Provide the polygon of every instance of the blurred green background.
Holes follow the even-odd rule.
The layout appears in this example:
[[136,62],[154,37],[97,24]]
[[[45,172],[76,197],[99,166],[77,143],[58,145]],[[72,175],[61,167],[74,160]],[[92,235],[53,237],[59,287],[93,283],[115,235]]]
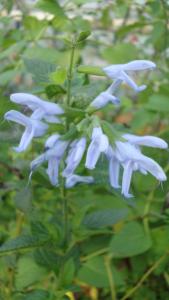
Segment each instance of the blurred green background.
[[[153,72],[142,72],[135,80],[140,84],[147,84],[147,89],[137,95],[125,86],[119,92],[123,105],[116,109],[110,105],[97,115],[116,124],[117,128],[125,127],[126,131],[142,135],[156,135],[169,142],[169,102],[168,98],[169,86],[169,35],[168,30],[169,8],[167,0],[116,0],[96,1],[80,0],[68,1],[42,0],[38,1],[10,0],[0,0],[0,138],[1,142],[0,161],[0,299],[29,300],[69,299],[74,300],[123,300],[127,299],[138,300],[156,300],[169,299],[169,193],[168,181],[161,186],[150,176],[134,174],[132,189],[135,196],[132,200],[124,200],[120,194],[110,189],[107,179],[107,167],[104,157],[93,172],[97,183],[92,186],[78,186],[68,191],[69,207],[70,235],[69,247],[66,252],[61,243],[62,234],[62,196],[58,188],[52,188],[42,167],[33,176],[31,182],[28,186],[29,167],[30,161],[43,151],[44,140],[35,140],[28,152],[16,154],[11,148],[19,142],[22,131],[19,126],[3,120],[4,113],[12,108],[22,110],[9,101],[10,93],[19,92],[34,93],[52,101],[62,102],[66,92],[66,74],[70,57],[70,42],[73,36],[85,31],[91,31],[91,36],[80,44],[76,52],[72,90],[72,103],[75,108],[82,108],[109,85],[109,80],[98,76],[89,76],[78,72],[78,65],[92,65],[100,67],[128,62],[137,59],[146,59],[154,61],[158,68]],[[159,162],[167,174],[169,169],[169,158],[167,150],[146,149],[145,153]],[[84,173],[84,168],[82,164],[79,169]],[[73,121],[74,116],[69,116]]]

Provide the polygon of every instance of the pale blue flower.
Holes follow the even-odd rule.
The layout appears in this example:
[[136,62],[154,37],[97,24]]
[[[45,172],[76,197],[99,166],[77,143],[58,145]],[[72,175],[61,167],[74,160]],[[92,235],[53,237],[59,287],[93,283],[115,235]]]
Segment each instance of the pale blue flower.
[[29,109],[33,111],[33,113],[31,116],[31,118],[39,120],[44,119],[48,122],[51,123],[60,123],[60,120],[55,116],[63,114],[64,112],[63,110],[58,104],[47,101],[45,101],[38,97],[34,95],[26,93],[15,93],[10,96],[10,100],[15,103],[27,106]]
[[111,103],[115,105],[119,105],[120,104],[120,100],[115,96],[110,94],[110,92],[108,91],[106,91],[101,93],[91,102],[90,106],[95,107],[93,108],[99,109],[105,106],[109,103]]
[[84,153],[86,148],[86,139],[87,138],[83,137],[78,140],[76,140],[70,144],[70,149],[68,155],[66,159],[66,167],[63,172],[62,175],[65,177],[67,177],[71,175],[77,167],[82,159]]
[[59,139],[58,135],[53,135],[46,141],[45,146],[45,148],[48,149],[48,150],[31,162],[31,173],[39,166],[43,163],[43,162],[48,161],[48,166],[47,171],[46,171],[49,177],[50,181],[52,185],[57,186],[58,184],[59,168],[61,160],[69,143],[69,141],[64,141]]
[[78,183],[85,183],[90,184],[94,182],[94,178],[91,176],[81,176],[74,174],[71,175],[66,178],[65,187],[67,188],[71,188]]
[[95,127],[93,130],[92,135],[91,142],[88,148],[87,153],[86,162],[85,164],[86,168],[90,169],[94,169],[99,158],[101,154],[102,153],[106,152],[107,148],[108,150],[109,142],[107,136],[104,134],[103,133],[101,127]]
[[110,66],[103,68],[103,70],[110,78],[123,81],[137,92],[139,92],[145,89],[146,87],[146,85],[138,86],[137,85],[134,81],[129,75],[128,72],[138,71],[150,69],[154,69],[156,67],[155,63],[152,62],[147,60],[137,60],[124,64],[110,65]]
[[151,136],[139,136],[131,134],[123,134],[123,138],[124,138],[130,142],[132,144],[136,145],[140,145],[152,147],[164,149],[166,149],[168,148],[168,144],[162,139],[157,137]]
[[109,146],[105,154],[106,154],[107,157],[109,161],[109,177],[110,185],[114,188],[120,188],[119,181],[120,166],[120,162],[119,161],[116,157],[115,151],[113,150],[111,146]]
[[152,159],[142,154],[139,147],[133,146],[135,145],[128,143],[130,142],[125,142],[117,141],[116,144],[116,150],[115,148],[116,157],[119,161],[123,167],[124,169],[122,181],[122,194],[126,197],[130,197],[132,196],[129,192],[130,185],[133,171],[139,171],[146,176],[147,172],[148,172],[152,174],[156,179],[160,181],[164,181],[166,180],[166,176],[163,170],[158,163],[157,163]]
[[39,137],[45,134],[46,130],[48,129],[48,125],[46,124],[45,124],[39,120],[36,120],[26,116],[23,114],[17,111],[13,110],[9,111],[3,117],[7,120],[16,122],[25,127],[25,130],[22,136],[20,143],[18,147],[14,147],[15,151],[20,152],[26,150],[29,145],[31,141],[34,137]]

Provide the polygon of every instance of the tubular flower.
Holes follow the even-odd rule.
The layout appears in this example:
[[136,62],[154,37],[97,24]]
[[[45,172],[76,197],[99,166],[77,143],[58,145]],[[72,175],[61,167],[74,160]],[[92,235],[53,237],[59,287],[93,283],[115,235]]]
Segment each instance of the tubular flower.
[[66,188],[70,188],[77,184],[78,183],[85,183],[90,184],[94,182],[94,178],[91,176],[81,176],[74,174],[71,175],[66,178],[65,186]]
[[86,145],[86,139],[87,138],[83,137],[81,139],[73,141],[70,146],[70,149],[68,155],[66,159],[66,167],[63,172],[62,175],[65,177],[67,177],[71,175],[77,167],[79,164],[82,158],[85,151]]
[[39,120],[36,120],[30,117],[28,117],[21,113],[17,111],[13,110],[9,111],[3,116],[7,120],[16,122],[25,127],[25,130],[21,138],[21,140],[18,147],[13,147],[15,151],[20,152],[26,150],[29,145],[31,141],[34,137],[39,137],[45,134],[46,130],[48,129],[48,125],[46,124],[45,124]]
[[101,127],[95,127],[93,130],[92,135],[91,142],[88,148],[87,153],[86,162],[85,164],[86,168],[90,169],[94,169],[99,158],[101,154],[101,153],[106,152],[107,149],[109,145],[109,142],[107,136],[104,134],[103,133]]
[[63,114],[64,112],[63,110],[58,104],[47,101],[45,101],[34,95],[26,93],[15,93],[10,96],[10,100],[15,103],[27,106],[29,109],[33,111],[33,114],[30,116],[34,119],[38,120],[45,119],[47,122],[52,123],[60,123],[60,120],[55,116]]
[[97,109],[99,109],[105,106],[109,103],[111,102],[112,104],[119,105],[120,103],[120,101],[116,96],[112,95],[111,94],[108,90],[106,91],[101,93],[91,102],[90,106],[95,107]]
[[44,153],[31,162],[31,173],[44,162],[47,161],[48,161],[48,166],[47,171],[46,171],[49,177],[51,184],[55,186],[58,185],[58,181],[59,169],[60,162],[69,143],[68,141],[63,141],[59,139],[60,136],[56,134],[57,135],[53,135],[46,141],[45,145],[45,149],[47,149]]
[[115,146],[112,150],[112,147],[109,147],[109,150],[106,155],[109,160],[109,171],[110,183],[114,188],[118,188],[119,174],[120,165],[124,168],[122,180],[122,194],[127,198],[133,196],[129,192],[132,175],[134,171],[139,171],[143,174],[146,175],[148,172],[154,176],[157,180],[162,181],[166,181],[166,176],[163,170],[158,163],[157,163],[152,159],[146,156],[141,153],[140,145],[141,145],[166,149],[168,146],[166,142],[159,138],[151,136],[147,136],[139,137],[135,135],[125,134],[122,137],[129,141],[124,142],[118,141],[115,142]]
[[125,64],[110,65],[110,66],[103,68],[103,70],[107,75],[109,77],[112,79],[124,81],[124,82],[137,92],[139,92],[145,89],[146,87],[146,85],[138,86],[137,85],[134,81],[129,75],[128,72],[135,72],[143,70],[153,69],[156,67],[155,63],[152,62],[147,60],[136,60]]

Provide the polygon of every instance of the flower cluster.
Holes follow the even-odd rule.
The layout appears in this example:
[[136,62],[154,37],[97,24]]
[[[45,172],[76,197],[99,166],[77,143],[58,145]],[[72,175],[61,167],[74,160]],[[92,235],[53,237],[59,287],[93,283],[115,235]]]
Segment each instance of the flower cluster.
[[[135,135],[122,133],[114,135],[114,128],[109,124],[104,127],[103,121],[90,114],[80,121],[79,124],[74,124],[76,128],[76,137],[70,135],[68,139],[57,132],[48,137],[45,143],[44,153],[34,159],[31,163],[31,174],[44,162],[48,163],[47,171],[51,184],[55,186],[59,185],[59,176],[65,177],[65,188],[71,188],[78,182],[91,183],[95,182],[93,176],[81,176],[74,173],[82,160],[85,159],[85,168],[91,170],[95,168],[102,152],[108,160],[109,164],[109,173],[110,185],[115,189],[121,188],[122,194],[126,197],[131,197],[130,191],[130,185],[133,172],[138,171],[145,175],[149,172],[159,181],[166,181],[166,176],[160,165],[150,158],[141,153],[141,146],[157,147],[165,150],[168,146],[166,142],[159,138],[151,136],[144,136],[140,137]],[[25,127],[25,129],[18,147],[14,147],[15,151],[20,152],[25,151],[33,138],[40,137],[46,133],[50,123],[59,123],[67,117],[63,108],[58,104],[45,101],[34,95],[23,93],[11,94],[11,101],[28,107],[32,112],[29,117],[15,110],[11,110],[5,114],[5,119],[16,122]],[[143,60],[137,60],[121,65],[112,65],[105,68],[103,70],[107,76],[114,80],[114,81],[107,90],[99,94],[90,104],[86,109],[86,115],[92,109],[96,110],[106,106],[109,102],[119,106],[120,102],[115,93],[123,81],[137,92],[144,90],[147,86],[143,85],[138,87],[130,75],[130,72],[156,68],[154,62]],[[120,178],[121,168],[123,171],[121,185]],[[87,128],[82,124],[88,124]],[[64,160],[64,164],[60,163]]]

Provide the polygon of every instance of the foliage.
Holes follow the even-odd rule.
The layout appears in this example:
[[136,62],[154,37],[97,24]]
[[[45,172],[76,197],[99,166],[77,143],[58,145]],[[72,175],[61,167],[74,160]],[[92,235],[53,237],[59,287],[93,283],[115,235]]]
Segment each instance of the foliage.
[[[75,37],[77,44],[73,68],[71,108],[67,108],[66,114],[69,121],[76,122],[84,113],[83,107],[107,87],[102,78],[102,72],[98,66],[123,63],[135,59],[147,59],[155,61],[158,67],[156,72],[143,75],[148,83],[148,89],[136,95],[124,85],[120,95],[123,105],[116,109],[108,106],[97,113],[100,118],[116,123],[118,129],[125,128],[136,134],[156,135],[169,141],[168,98],[169,87],[168,82],[168,5],[166,0],[136,1],[127,0],[103,1],[99,0],[94,2],[81,0],[67,1],[44,0],[34,1],[8,1],[1,1],[0,24],[0,94],[1,98],[0,115],[1,119],[0,134],[1,141],[0,164],[0,212],[0,299],[29,300],[64,300],[68,299],[93,300],[126,299],[139,300],[144,298],[150,300],[168,299],[169,273],[168,261],[169,247],[168,230],[169,232],[168,187],[167,181],[161,188],[151,176],[142,176],[136,173],[132,185],[135,197],[127,200],[108,185],[104,158],[93,172],[97,183],[89,187],[79,185],[67,191],[68,207],[68,242],[64,242],[64,216],[63,205],[64,197],[62,188],[55,188],[50,185],[43,168],[34,173],[30,184],[28,184],[29,170],[29,161],[36,157],[43,145],[43,141],[37,139],[28,151],[18,155],[10,148],[19,141],[20,133],[19,127],[3,121],[3,116],[6,111],[18,107],[9,101],[9,95],[14,92],[25,92],[40,95],[45,99],[65,105],[64,99],[68,86],[67,72],[69,67],[72,42]],[[169,173],[168,154],[151,148],[144,152],[157,159],[164,168],[167,175]],[[64,129],[61,124],[56,124],[52,129],[64,133]],[[73,129],[67,135],[73,135]],[[139,78],[141,84],[144,78]],[[83,163],[79,168],[83,169]]]

